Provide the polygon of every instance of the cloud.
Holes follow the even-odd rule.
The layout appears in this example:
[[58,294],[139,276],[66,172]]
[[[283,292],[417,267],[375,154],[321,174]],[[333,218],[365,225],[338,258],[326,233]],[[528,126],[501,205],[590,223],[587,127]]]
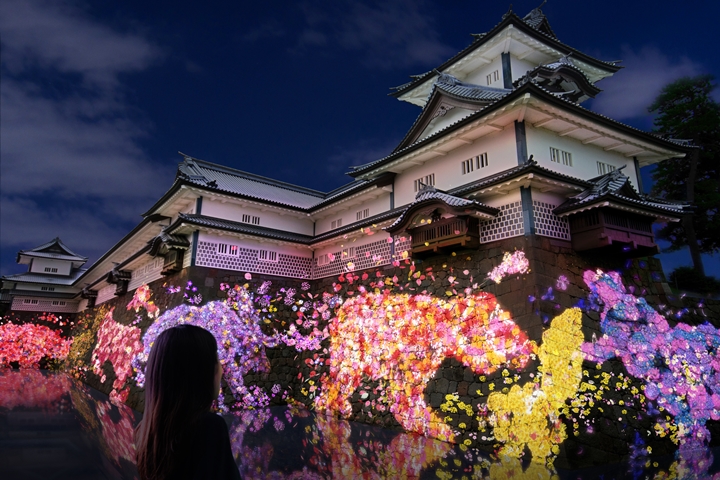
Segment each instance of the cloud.
[[[330,4],[324,4],[322,11],[314,4],[304,4],[303,11],[308,28],[302,32],[293,51],[301,51],[305,48],[313,46],[336,45],[346,50],[361,52],[363,62],[367,67],[388,69],[419,65],[435,65],[449,58],[456,50],[438,40],[440,36],[434,25],[433,19],[425,10],[426,2],[407,0],[389,0],[375,4],[370,4],[347,0],[344,0]],[[332,37],[332,41],[326,41],[320,29]]]
[[686,57],[671,58],[655,47],[643,47],[637,52],[626,46],[622,48],[624,68],[608,79],[603,80],[597,84],[603,90],[592,103],[593,110],[609,117],[619,119],[624,119],[640,117],[648,115],[648,108],[653,102],[664,86],[681,77],[700,75],[703,71],[702,66]]
[[3,122],[0,131],[0,204],[0,241],[3,249],[2,268],[12,265],[7,250],[35,247],[58,235],[80,254],[96,258],[117,241],[139,221],[139,215],[160,196],[172,178],[173,164],[152,162],[140,143],[152,132],[152,125],[139,110],[126,99],[123,78],[130,74],[141,74],[163,59],[163,50],[138,33],[117,31],[94,20],[81,7],[62,2],[4,0],[0,5],[0,39],[2,43],[2,81],[0,89]]

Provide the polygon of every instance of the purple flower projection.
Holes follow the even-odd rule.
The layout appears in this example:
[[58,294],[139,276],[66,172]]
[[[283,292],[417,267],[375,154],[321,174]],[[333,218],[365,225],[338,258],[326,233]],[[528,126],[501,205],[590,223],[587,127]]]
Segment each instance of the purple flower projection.
[[594,296],[603,303],[600,327],[604,336],[595,342],[583,344],[583,351],[589,361],[601,362],[612,357],[620,357],[629,374],[645,381],[645,395],[673,416],[678,428],[678,436],[681,452],[704,447],[711,437],[705,425],[708,419],[720,420],[720,332],[709,324],[694,326],[682,323],[673,328],[669,326],[667,320],[652,308],[646,301],[627,292],[617,272],[585,271],[584,280]]

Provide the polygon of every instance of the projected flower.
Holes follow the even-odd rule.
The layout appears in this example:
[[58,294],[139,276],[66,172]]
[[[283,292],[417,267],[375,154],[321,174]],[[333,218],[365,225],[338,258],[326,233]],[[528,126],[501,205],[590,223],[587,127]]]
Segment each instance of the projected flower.
[[536,381],[527,383],[522,387],[513,384],[508,393],[493,393],[489,395],[487,405],[492,414],[490,423],[493,425],[495,438],[503,444],[499,452],[500,455],[516,458],[522,457],[525,447],[529,449],[535,463],[544,461],[551,466],[555,456],[559,451],[559,446],[567,437],[564,424],[560,420],[560,413],[567,399],[576,396],[582,375],[582,365],[583,357],[581,349],[583,338],[581,327],[582,313],[578,308],[568,310],[553,319],[550,327],[542,335],[543,341],[538,351],[539,366]]
[[124,326],[113,319],[113,308],[107,312],[98,332],[96,344],[91,357],[93,372],[97,375],[103,375],[100,382],[104,383],[103,365],[107,360],[111,363],[116,376],[113,385],[113,390],[110,395],[114,400],[122,402],[127,398],[129,390],[120,391],[124,389],[127,380],[132,377],[133,371],[131,363],[136,354],[142,350],[141,333],[139,328],[132,326]]
[[0,367],[10,367],[12,363],[17,362],[21,368],[39,368],[40,360],[47,359],[64,360],[69,353],[72,343],[72,339],[63,339],[58,332],[47,327],[31,323],[21,324],[6,323],[0,326]]
[[443,439],[453,439],[454,435],[450,427],[441,421],[426,404],[423,393],[429,380],[446,357],[454,357],[477,373],[491,373],[502,367],[523,368],[535,350],[535,346],[498,306],[494,296],[487,293],[446,300],[423,295],[398,295],[387,292],[382,294],[368,293],[346,300],[329,326],[331,335],[329,376],[322,380],[322,392],[316,399],[316,407],[322,410],[336,411],[347,417],[353,412],[349,398],[365,378],[387,381],[387,388],[383,395],[396,419],[407,430]]
[[584,280],[593,293],[603,304],[600,326],[604,336],[595,342],[583,344],[583,350],[588,360],[599,362],[612,357],[620,357],[629,374],[645,381],[645,396],[667,410],[673,417],[679,428],[678,437],[682,451],[703,447],[710,440],[710,434],[705,425],[708,419],[720,420],[720,332],[709,324],[694,326],[680,323],[674,328],[643,299],[627,293],[620,277],[616,272],[606,273],[599,271],[585,271]]

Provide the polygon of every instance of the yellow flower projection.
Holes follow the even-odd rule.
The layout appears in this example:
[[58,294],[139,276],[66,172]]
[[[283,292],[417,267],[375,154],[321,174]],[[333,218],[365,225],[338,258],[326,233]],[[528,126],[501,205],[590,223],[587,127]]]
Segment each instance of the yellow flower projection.
[[489,394],[487,405],[490,412],[490,422],[493,426],[495,439],[502,444],[499,454],[513,458],[521,458],[526,445],[530,451],[535,462],[545,461],[550,466],[559,450],[559,446],[566,438],[565,426],[560,420],[560,411],[566,400],[576,395],[581,380],[583,355],[581,349],[583,338],[581,327],[582,312],[577,308],[571,308],[552,320],[551,327],[542,334],[543,341],[538,350],[538,357],[540,364],[536,381],[527,383],[522,387],[514,385],[507,394],[496,392]]

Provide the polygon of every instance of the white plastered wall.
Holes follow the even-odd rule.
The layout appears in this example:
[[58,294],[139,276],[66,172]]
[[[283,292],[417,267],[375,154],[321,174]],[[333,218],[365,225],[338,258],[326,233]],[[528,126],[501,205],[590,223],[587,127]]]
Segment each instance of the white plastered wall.
[[[361,203],[353,203],[352,200],[348,202],[347,208],[337,212],[333,213],[328,216],[317,221],[315,230],[315,234],[318,235],[331,231],[332,221],[342,219],[342,226],[346,226],[357,221],[357,212],[361,211],[367,208],[369,211],[368,217],[373,216],[390,210],[390,193],[383,191],[380,195],[373,199],[369,199]],[[343,206],[345,203],[339,203],[338,206]]]
[[[415,198],[414,181],[433,173],[435,174],[435,187],[441,190],[446,190],[466,184],[508,169],[517,165],[517,157],[515,139],[514,125],[510,124],[504,130],[481,137],[471,144],[461,146],[443,156],[437,157],[423,164],[404,171],[395,178],[395,206],[401,206],[413,202]],[[487,153],[488,166],[480,169],[475,169],[468,174],[462,175],[462,162],[483,153]]]
[[[502,61],[500,56],[498,56],[490,63],[474,71],[469,73],[466,77],[460,78],[464,82],[483,86],[487,86],[495,88],[504,88],[502,65]],[[488,86],[487,79],[487,75],[492,73],[497,70],[498,72],[498,80],[493,80]]]
[[243,215],[258,216],[260,220],[259,226],[308,235],[312,235],[313,222],[308,218],[299,218],[292,214],[283,215],[275,210],[269,210],[261,211],[260,207],[248,206],[242,206],[231,202],[211,201],[209,197],[205,197],[203,201],[201,213],[202,215],[234,221],[237,222],[242,222]]
[[524,76],[528,72],[538,66],[534,64],[525,60],[521,60],[511,55],[510,58],[512,78],[513,82],[518,79]]
[[[34,258],[31,267],[30,272],[37,273],[41,273],[49,275],[69,275],[71,270],[72,262],[61,260],[38,258]],[[44,268],[57,268],[57,272],[46,272]]]
[[[542,166],[568,175],[583,179],[589,179],[599,176],[596,162],[600,161],[618,168],[626,166],[623,172],[629,178],[637,190],[638,184],[633,159],[611,151],[606,151],[602,148],[589,144],[585,145],[580,141],[567,137],[561,137],[550,131],[540,128],[534,128],[526,123],[527,151],[529,155],[534,155],[534,159]],[[550,146],[571,153],[573,167],[550,161]]]

